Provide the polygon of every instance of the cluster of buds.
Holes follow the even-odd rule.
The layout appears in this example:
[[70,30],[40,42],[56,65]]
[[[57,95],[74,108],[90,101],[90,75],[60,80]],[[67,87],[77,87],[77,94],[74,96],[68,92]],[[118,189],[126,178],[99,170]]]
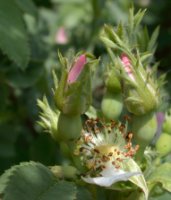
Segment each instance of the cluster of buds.
[[[119,24],[117,28],[111,26],[105,25],[103,31],[101,35],[101,39],[106,46],[112,61],[113,67],[116,73],[117,78],[119,79],[122,87],[122,92],[124,100],[125,105],[128,111],[133,114],[139,116],[156,110],[159,105],[161,96],[159,89],[164,82],[162,76],[156,80],[156,67],[150,68],[150,62],[152,58],[153,54],[155,50],[155,42],[156,38],[151,38],[145,45],[147,49],[141,49],[141,44],[138,39],[139,35],[138,31],[140,27],[140,23],[146,10],[141,11],[134,15],[134,9],[130,9],[130,15],[129,17],[132,22],[132,26],[127,27],[127,25]],[[154,35],[158,36],[157,35],[159,29],[156,29]],[[150,44],[152,48],[148,48]]]
[[149,35],[149,39],[142,45],[142,41],[140,39],[140,35],[146,37],[147,32],[140,31],[143,30],[140,24],[146,10],[142,10],[135,14],[134,13],[134,8],[130,8],[129,16],[128,19],[131,24],[129,27],[121,22],[118,27],[114,27],[107,25],[104,26],[104,29],[101,35],[101,39],[106,46],[112,62],[116,75],[120,82],[121,86],[122,94],[124,105],[128,111],[133,115],[132,131],[136,133],[135,138],[137,142],[142,144],[138,153],[139,158],[142,159],[145,148],[149,145],[155,134],[157,130],[157,125],[155,113],[161,102],[161,98],[162,96],[160,90],[161,87],[164,83],[164,75],[157,78],[156,68],[158,64],[154,64],[151,68],[153,57],[156,47],[156,40],[158,33],[158,28],[156,28],[151,37]]

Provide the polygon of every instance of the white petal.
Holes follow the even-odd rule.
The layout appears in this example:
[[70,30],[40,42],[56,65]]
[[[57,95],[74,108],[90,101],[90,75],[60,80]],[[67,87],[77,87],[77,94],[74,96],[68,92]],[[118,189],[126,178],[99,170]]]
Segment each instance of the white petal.
[[124,171],[123,170],[114,168],[114,166],[110,163],[112,162],[108,162],[107,164],[106,162],[106,168],[104,169],[103,170],[100,174],[104,177],[109,177],[122,174],[126,172]]
[[115,175],[111,176],[95,177],[94,178],[90,177],[82,177],[83,180],[88,183],[95,184],[100,186],[109,187],[113,184],[119,181],[126,181],[131,177],[136,175],[140,175],[140,173],[138,172],[121,172],[121,170],[117,171],[119,172],[115,172]]

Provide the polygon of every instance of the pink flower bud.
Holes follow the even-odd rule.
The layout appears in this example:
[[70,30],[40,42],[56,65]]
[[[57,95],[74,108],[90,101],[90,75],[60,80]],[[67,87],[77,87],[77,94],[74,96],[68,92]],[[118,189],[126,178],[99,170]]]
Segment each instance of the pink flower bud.
[[64,27],[60,27],[56,33],[55,38],[55,42],[58,44],[66,44],[68,41],[68,39],[66,31]]
[[67,83],[71,84],[71,83],[75,82],[84,68],[84,67],[86,63],[86,57],[84,54],[79,57],[77,59],[73,66],[71,68],[68,75]]
[[131,65],[130,61],[127,55],[125,54],[121,54],[121,60],[125,70],[129,77],[134,81],[135,80],[132,72]]

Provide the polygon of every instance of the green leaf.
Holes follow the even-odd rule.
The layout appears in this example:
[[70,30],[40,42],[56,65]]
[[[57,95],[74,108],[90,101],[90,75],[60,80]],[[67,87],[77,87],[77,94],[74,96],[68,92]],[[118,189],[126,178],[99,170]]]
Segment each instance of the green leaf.
[[124,40],[124,29],[122,24],[121,21],[118,25],[117,30],[117,34],[120,38]]
[[152,54],[147,52],[145,52],[142,54],[141,55],[140,59],[142,63],[146,61],[148,59],[149,59],[150,56],[152,56]]
[[26,68],[27,64],[28,64],[30,51],[28,43],[28,38],[23,20],[22,12],[21,11],[17,6],[13,0],[1,0],[0,3],[0,48],[4,54],[5,54],[18,65],[22,69]]
[[50,0],[54,3],[84,3],[84,0]]
[[[85,3],[83,2],[82,4],[81,2],[76,4],[77,3],[64,3],[64,0],[58,7],[58,20],[62,26],[64,26],[68,28],[69,29],[73,29],[74,31],[77,27],[85,22],[85,23],[89,22],[88,23],[92,20],[92,12],[91,5],[89,2]],[[76,35],[79,33],[75,33]],[[89,15],[86,14],[89,13]]]
[[129,10],[129,15],[128,20],[129,26],[128,26],[130,33],[132,33],[134,25],[134,8],[132,5],[131,8]]
[[146,11],[146,9],[142,10],[140,9],[136,14],[134,17],[134,28],[136,29],[140,24],[142,20],[142,18],[143,18]]
[[44,100],[38,100],[37,103],[40,109],[41,109],[40,118],[39,122],[38,122],[40,126],[42,126],[46,132],[50,133],[53,138],[57,131],[57,126],[59,115],[59,110],[55,109],[57,108],[52,108],[49,104],[47,99],[45,95],[43,99]]
[[27,88],[32,86],[36,84],[36,83],[41,77],[44,71],[44,69],[41,64],[36,63],[32,63],[32,65],[28,65],[30,66],[24,71],[20,69],[16,68],[16,66],[15,65],[11,65],[11,69],[7,72],[6,76],[7,76],[8,83],[14,87],[19,88]]
[[104,30],[107,36],[120,47],[123,47],[124,45],[123,41],[122,41],[115,31],[113,29],[111,26],[105,25],[104,28]]
[[151,197],[150,196],[149,200],[170,200],[171,198],[171,194],[169,193],[165,193],[159,196]]
[[[60,181],[62,182],[57,183],[54,185],[52,186],[54,187],[49,188],[49,190],[43,194],[41,195],[43,196],[38,199],[42,200],[57,200],[60,196],[60,200],[75,200],[76,198],[76,188],[73,183],[68,182],[64,181]],[[30,200],[29,198],[28,200]]]
[[148,31],[146,25],[144,28],[139,31],[138,32],[137,37],[137,41],[140,52],[148,51],[147,50],[147,49],[150,37],[149,39],[149,36]]
[[7,186],[8,180],[8,178],[14,170],[16,168],[11,168],[11,169],[6,171],[0,178],[0,193],[1,195]]
[[13,167],[5,172],[5,173],[0,179],[0,191],[3,196],[3,200],[16,200],[20,199],[25,200],[31,200],[35,199],[44,200],[54,200],[58,199],[59,196],[61,200],[72,200],[76,199],[76,188],[74,184],[69,182],[64,181],[58,182],[55,177],[49,169],[43,165],[39,163],[34,162],[30,162],[28,163],[23,163],[19,165]]
[[77,196],[77,200],[93,200],[93,198],[91,194],[86,188],[79,186],[78,189]]
[[158,37],[159,33],[159,27],[156,27],[156,28],[152,34],[152,35],[148,44],[148,50],[151,51],[155,51],[156,45],[156,41]]
[[22,11],[34,16],[36,16],[37,10],[35,5],[33,1],[31,0],[15,0],[16,4],[19,6]]
[[151,175],[149,176],[148,181],[148,185],[153,186],[156,184],[161,183],[163,188],[168,191],[171,192],[171,163],[165,163],[155,169]]
[[112,41],[106,37],[101,36],[100,38],[105,45],[109,48],[120,49],[120,47]]
[[[141,188],[144,193],[144,196],[146,200],[148,199],[148,190],[146,182],[144,177],[143,174],[139,174],[141,175],[133,176],[130,178],[129,177],[129,181],[130,181],[136,185],[140,188]],[[141,170],[137,163],[132,159],[128,159],[130,160],[126,163],[125,170],[127,170],[133,172],[141,172]]]

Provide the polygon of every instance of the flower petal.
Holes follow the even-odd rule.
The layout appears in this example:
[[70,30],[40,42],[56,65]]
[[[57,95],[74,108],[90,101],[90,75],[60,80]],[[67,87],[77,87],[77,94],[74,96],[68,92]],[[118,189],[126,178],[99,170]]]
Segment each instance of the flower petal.
[[68,75],[68,77],[67,82],[71,84],[72,83],[76,81],[83,69],[86,63],[86,55],[82,54],[84,55],[82,55],[77,59],[75,63],[72,67]]
[[129,178],[136,175],[140,175],[140,173],[138,172],[124,172],[124,170],[121,174],[120,169],[119,171],[114,174],[116,175],[111,176],[97,177],[91,178],[93,177],[82,177],[83,180],[88,183],[93,184],[94,184],[105,187],[109,187],[113,184],[120,181],[125,181],[129,180]]
[[122,54],[121,56],[121,60],[123,64],[125,70],[129,77],[134,81],[135,81],[131,67],[131,64],[129,59],[127,55],[126,54]]
[[65,28],[64,27],[60,27],[58,31],[56,33],[55,38],[55,42],[58,44],[63,44],[61,45],[66,44],[67,44],[68,40],[67,34]]

